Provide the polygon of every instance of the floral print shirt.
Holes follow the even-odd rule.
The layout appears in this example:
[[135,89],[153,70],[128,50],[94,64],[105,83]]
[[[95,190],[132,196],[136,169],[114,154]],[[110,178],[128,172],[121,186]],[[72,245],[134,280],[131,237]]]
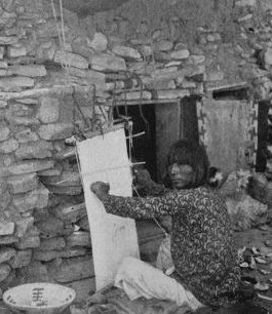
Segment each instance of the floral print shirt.
[[174,191],[170,190],[165,194],[160,196],[136,197],[124,197],[108,195],[103,200],[105,208],[108,212],[122,216],[138,219],[146,218],[149,219],[162,217],[164,215],[172,215],[171,252],[175,268],[174,278],[195,295],[199,301],[206,305],[215,306],[219,306],[226,303],[234,303],[236,293],[240,279],[240,271],[238,261],[238,255],[233,242],[230,220],[225,203],[221,197],[215,193],[210,191],[204,187],[195,189]]

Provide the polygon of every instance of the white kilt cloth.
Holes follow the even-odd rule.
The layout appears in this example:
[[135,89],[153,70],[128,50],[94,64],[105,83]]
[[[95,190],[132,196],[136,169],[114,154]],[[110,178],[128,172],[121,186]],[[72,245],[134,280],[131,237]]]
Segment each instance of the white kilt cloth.
[[134,300],[140,297],[144,297],[148,299],[154,298],[164,300],[174,301],[179,306],[185,306],[194,311],[203,306],[190,291],[186,290],[183,286],[174,279],[166,275],[160,270],[136,258],[130,257],[126,257],[121,264],[115,278],[115,286],[124,290],[130,300]]

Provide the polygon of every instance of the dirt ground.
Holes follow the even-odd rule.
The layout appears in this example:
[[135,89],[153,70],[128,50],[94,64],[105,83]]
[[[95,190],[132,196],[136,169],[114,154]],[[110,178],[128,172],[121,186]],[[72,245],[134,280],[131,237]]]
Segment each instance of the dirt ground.
[[[259,294],[263,297],[271,298],[271,300],[266,300],[255,297],[255,302],[247,302],[230,308],[220,309],[216,311],[207,308],[201,310],[196,314],[259,314],[272,313],[272,227],[265,225],[258,228],[235,233],[235,243],[241,254],[241,264],[242,278],[246,285],[255,291],[255,295]],[[179,308],[174,304],[170,302],[154,300],[147,300],[141,299],[131,302],[121,290],[113,289],[106,293],[108,301],[102,305],[94,305],[88,308],[84,308],[84,304],[74,304],[62,314],[145,314],[189,314],[190,312],[183,309]],[[9,310],[5,308],[4,304],[0,302],[0,314],[12,314]]]

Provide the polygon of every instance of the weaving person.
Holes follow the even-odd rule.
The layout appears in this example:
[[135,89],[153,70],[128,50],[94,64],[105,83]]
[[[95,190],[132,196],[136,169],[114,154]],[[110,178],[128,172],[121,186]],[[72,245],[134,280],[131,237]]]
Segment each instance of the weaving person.
[[240,276],[237,253],[234,248],[231,228],[231,224],[225,203],[220,196],[208,189],[205,185],[209,163],[204,148],[197,143],[182,140],[176,143],[171,147],[168,157],[168,174],[166,182],[166,187],[155,183],[146,176],[141,183],[146,183],[146,191],[154,196],[138,197],[122,197],[109,194],[109,185],[103,182],[94,182],[90,188],[103,203],[107,212],[113,214],[136,219],[146,219],[159,218],[169,214],[172,218],[171,237],[171,254],[174,266],[174,272],[169,276],[160,270],[137,259],[129,257],[124,259],[117,273],[115,280],[115,285],[122,288],[131,299],[135,299],[139,297],[154,298],[175,301],[178,305],[188,307],[192,312],[205,305],[215,307],[228,303],[236,302]]

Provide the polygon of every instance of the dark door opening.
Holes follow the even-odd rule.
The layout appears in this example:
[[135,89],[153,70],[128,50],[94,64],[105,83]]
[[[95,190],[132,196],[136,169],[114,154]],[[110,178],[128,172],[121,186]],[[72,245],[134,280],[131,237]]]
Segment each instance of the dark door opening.
[[153,180],[157,181],[157,175],[156,142],[156,126],[155,109],[154,104],[150,104],[146,105],[135,105],[121,106],[115,107],[113,115],[115,119],[122,118],[122,116],[130,117],[133,124],[133,135],[144,131],[146,133],[138,137],[133,138],[132,157],[132,162],[139,162],[143,161],[146,162],[145,167],[149,172]]
[[145,168],[150,172],[152,179],[158,182],[163,182],[166,172],[166,165],[167,155],[170,147],[173,143],[182,138],[186,138],[198,141],[199,139],[196,104],[200,97],[194,96],[173,100],[172,102],[158,103],[154,102],[153,104],[119,106],[114,108],[114,119],[122,118],[122,116],[130,117],[133,123],[133,135],[145,131],[143,136],[133,138],[132,162],[145,161],[146,163]]

